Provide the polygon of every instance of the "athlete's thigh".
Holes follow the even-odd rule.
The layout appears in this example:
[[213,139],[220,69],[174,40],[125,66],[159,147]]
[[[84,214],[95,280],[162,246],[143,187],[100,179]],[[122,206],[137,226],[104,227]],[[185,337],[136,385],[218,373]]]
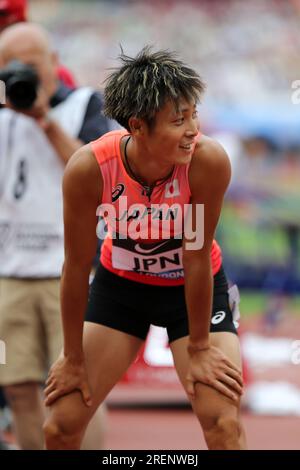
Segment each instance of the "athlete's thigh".
[[[221,415],[228,414],[236,416],[239,409],[239,402],[235,402],[222,394],[210,386],[198,382],[195,389],[196,393],[195,399],[191,403],[198,417],[203,420],[207,419],[209,420],[218,418]],[[210,333],[210,340],[212,345],[221,349],[228,358],[241,369],[241,358],[239,340],[236,334],[228,332],[219,332],[217,333]],[[175,367],[179,377],[184,387],[186,387],[186,377],[189,359],[187,351],[188,337],[183,337],[171,343],[170,347],[173,355]]]
[[82,400],[81,394],[77,391],[71,393],[58,399],[51,407],[50,417],[62,425],[66,433],[78,430],[83,432],[90,418],[109,392],[122,376],[135,358],[143,342],[141,339],[102,325],[90,322],[85,322],[84,326],[83,341],[83,348],[89,385],[91,390],[93,403],[91,407],[87,407]]
[[85,322],[84,328],[83,345],[86,362],[88,377],[92,393],[96,395],[97,399],[102,398],[101,402],[115,384],[122,376],[135,358],[143,342],[141,339],[121,331],[103,325],[90,322]]

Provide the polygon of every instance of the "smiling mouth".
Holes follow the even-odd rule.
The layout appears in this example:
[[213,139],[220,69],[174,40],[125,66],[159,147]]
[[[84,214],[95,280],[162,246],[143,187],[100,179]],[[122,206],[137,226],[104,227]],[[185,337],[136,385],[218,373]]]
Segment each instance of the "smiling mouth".
[[181,145],[180,148],[187,150],[192,150],[192,146],[194,145],[191,144],[187,144],[185,145]]

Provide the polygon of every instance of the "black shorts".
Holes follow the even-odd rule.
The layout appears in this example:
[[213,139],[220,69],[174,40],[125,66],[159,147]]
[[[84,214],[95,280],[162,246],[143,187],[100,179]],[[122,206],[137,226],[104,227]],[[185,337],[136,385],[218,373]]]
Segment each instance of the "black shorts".
[[[188,321],[184,291],[184,286],[160,286],[144,284],[126,279],[111,273],[100,264],[97,269],[96,274],[91,286],[85,321],[101,324],[145,340],[151,324],[167,328],[169,343],[189,334]],[[231,332],[237,334],[234,324],[228,298],[228,283],[222,266],[214,278],[214,286],[212,315],[210,332]]]

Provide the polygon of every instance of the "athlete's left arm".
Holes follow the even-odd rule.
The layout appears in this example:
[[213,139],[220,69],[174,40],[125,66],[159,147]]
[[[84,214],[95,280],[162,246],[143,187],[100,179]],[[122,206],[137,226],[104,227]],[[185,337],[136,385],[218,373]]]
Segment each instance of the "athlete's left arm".
[[[241,371],[224,355],[222,351],[210,344],[209,339],[210,322],[212,306],[213,284],[213,277],[211,263],[211,249],[215,231],[221,210],[224,194],[229,183],[231,172],[229,160],[221,145],[203,136],[197,146],[192,161],[189,173],[189,179],[192,196],[191,200],[193,227],[199,237],[200,230],[204,231],[203,245],[199,247],[192,244],[185,226],[185,235],[183,247],[183,263],[185,274],[185,292],[188,314],[190,335],[188,344],[189,364],[186,379],[187,392],[193,399],[195,395],[195,383],[201,382],[214,388],[219,392],[234,400],[238,400],[238,395],[242,393],[242,386]],[[200,225],[195,216],[198,203],[204,205],[204,226]]]
[[[197,239],[201,238],[201,230],[203,235],[203,246],[197,246],[187,239],[190,235],[186,232],[183,247],[183,262],[185,274],[185,289],[190,329],[190,347],[200,348],[207,346],[209,339],[209,328],[211,315],[213,278],[211,267],[211,250],[215,232],[221,210],[224,194],[230,181],[231,171],[229,159],[225,151],[218,143],[207,137],[203,136],[196,147],[190,167],[189,174],[190,189],[192,194],[191,200],[193,219],[193,228],[197,233]],[[200,203],[204,208],[204,224],[196,216],[196,207]]]

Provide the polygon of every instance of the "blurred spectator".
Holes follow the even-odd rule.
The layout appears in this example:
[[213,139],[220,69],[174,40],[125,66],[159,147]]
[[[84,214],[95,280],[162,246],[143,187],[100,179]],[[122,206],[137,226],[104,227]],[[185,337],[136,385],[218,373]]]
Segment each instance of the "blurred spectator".
[[[15,24],[15,23],[27,21],[27,0],[0,0],[0,33],[8,26]],[[57,71],[58,77],[63,83],[71,88],[75,88],[76,84],[75,80],[71,72],[63,65],[59,64],[57,67]]]
[[0,0],[0,32],[6,27],[16,23],[26,21],[27,17],[27,0]]
[[109,121],[101,115],[102,97],[90,88],[69,89],[57,80],[57,61],[44,28],[28,23],[20,23],[4,29],[0,37],[0,71],[14,60],[30,65],[38,75],[39,85],[37,98],[27,110],[15,109],[8,99],[7,107],[0,109],[0,314],[1,339],[5,341],[7,350],[7,365],[0,367],[0,384],[4,386],[5,393],[12,411],[17,439],[21,449],[43,449],[42,425],[44,418],[41,389],[49,366],[58,356],[62,343],[62,332],[60,316],[59,283],[63,259],[63,234],[61,182],[65,164],[77,148],[109,130]]
[[266,176],[270,168],[274,164],[275,148],[271,141],[264,137],[256,135],[246,138],[242,138],[241,141],[242,147],[240,156],[237,163],[237,178],[250,178],[257,181],[259,179]]

